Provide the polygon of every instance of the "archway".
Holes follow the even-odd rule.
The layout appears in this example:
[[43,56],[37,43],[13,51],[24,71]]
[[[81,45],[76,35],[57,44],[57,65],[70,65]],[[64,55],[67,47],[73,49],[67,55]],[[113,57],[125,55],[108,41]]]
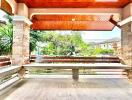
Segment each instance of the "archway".
[[[38,1],[34,1],[28,0],[30,1],[24,0],[13,0],[17,6],[17,16],[15,16],[13,17],[14,29],[14,42],[13,47],[14,45],[13,58],[13,62],[14,60],[17,65],[20,61],[22,66],[25,60],[23,59],[29,59],[29,32],[31,23],[29,19],[27,19],[33,15],[36,17],[37,21],[33,19],[33,23],[32,27],[33,29],[37,29],[39,26],[39,29],[42,29],[48,25],[49,29],[53,26],[52,28],[56,26],[56,24],[52,25],[51,21],[48,21],[46,25],[45,21],[44,23],[43,20],[46,20],[42,18],[46,17],[46,13],[49,16],[50,13],[52,18],[53,16],[51,15],[56,14],[61,14],[59,15],[66,14],[74,15],[79,14],[88,14],[93,17],[94,15],[96,16],[95,19],[98,19],[98,14],[105,15],[106,13],[110,16],[114,16],[113,15],[115,16],[106,21],[109,23],[109,24],[107,28],[110,27],[110,30],[112,25],[113,24],[119,26],[121,26],[122,30],[122,40],[123,50],[125,61],[128,60],[127,63],[128,65],[132,66],[131,57],[132,56],[131,53],[131,31],[132,33],[131,25],[132,27],[131,20],[132,16],[131,8],[132,10],[132,5],[130,0],[119,0],[115,1],[111,0],[107,2],[104,0],[89,1],[85,1],[85,2],[80,0],[76,1],[72,0],[68,1],[67,0],[61,1],[56,0],[50,2],[49,0],[45,1],[42,0]],[[101,29],[102,28],[106,29],[104,24],[102,24],[103,22],[99,23],[101,24],[93,24],[94,23],[96,23],[97,20],[91,20],[92,22],[93,25],[87,25],[87,20],[83,21],[81,21],[81,24],[76,21],[75,22],[70,20],[66,22],[67,26],[69,25],[70,26],[69,28],[71,29],[71,26],[74,25],[72,28],[76,29],[75,25],[82,25],[84,31],[85,26],[89,26],[86,28],[91,29],[91,28],[95,29],[96,28],[94,26],[98,25],[96,26],[102,25]],[[10,6],[2,0],[1,3],[3,2],[3,9],[7,9],[7,10],[9,13],[13,11],[11,11],[11,6]],[[120,20],[116,20],[115,14],[117,14],[117,13],[121,15],[116,18]],[[60,27],[61,29],[63,21],[61,21],[59,29]],[[129,49],[127,50],[126,51],[126,46]],[[61,5],[59,5],[59,2],[61,2]],[[49,4],[52,2],[52,5]],[[11,3],[11,0],[7,0],[10,1]],[[112,22],[112,24],[111,23],[108,22]],[[34,14],[37,13],[36,15]],[[72,19],[75,20],[77,19]],[[127,56],[129,55],[130,57]],[[21,59],[16,59],[19,58]],[[114,22],[113,20],[114,18]]]
[[8,13],[8,14],[13,15],[12,8],[10,4],[5,0],[1,0],[1,9]]

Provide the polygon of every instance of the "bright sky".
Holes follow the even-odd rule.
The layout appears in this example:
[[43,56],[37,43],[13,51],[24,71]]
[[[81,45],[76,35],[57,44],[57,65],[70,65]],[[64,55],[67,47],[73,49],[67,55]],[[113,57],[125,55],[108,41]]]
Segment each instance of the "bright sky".
[[[99,42],[103,41],[107,39],[111,39],[116,37],[117,38],[121,38],[121,30],[117,27],[116,27],[111,31],[81,31],[82,34],[81,34],[84,40],[84,41],[89,42]],[[2,17],[6,14],[6,13],[1,10],[0,11],[0,20],[5,20],[6,22],[6,19]],[[70,33],[72,31],[62,31],[60,32],[65,34],[67,33]]]
[[6,16],[6,13],[4,11],[0,10],[0,20],[7,21],[4,17],[5,14]]
[[[116,27],[111,31],[81,31],[81,35],[84,41],[87,42],[100,42],[104,41],[108,39],[117,38],[121,38],[121,30],[117,27]],[[55,31],[62,34],[69,34],[72,32],[70,31]]]
[[117,38],[121,38],[121,30],[117,27],[116,27],[111,31],[82,31],[82,36],[84,40],[84,41],[89,42],[98,42],[103,41],[107,39],[111,39],[116,37]]

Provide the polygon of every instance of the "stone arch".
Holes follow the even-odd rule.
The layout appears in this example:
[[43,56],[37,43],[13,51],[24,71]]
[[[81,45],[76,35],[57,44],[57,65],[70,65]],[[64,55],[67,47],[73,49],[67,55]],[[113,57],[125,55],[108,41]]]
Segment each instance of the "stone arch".
[[5,0],[1,0],[1,9],[8,13],[8,14],[13,15],[12,8],[10,4]]

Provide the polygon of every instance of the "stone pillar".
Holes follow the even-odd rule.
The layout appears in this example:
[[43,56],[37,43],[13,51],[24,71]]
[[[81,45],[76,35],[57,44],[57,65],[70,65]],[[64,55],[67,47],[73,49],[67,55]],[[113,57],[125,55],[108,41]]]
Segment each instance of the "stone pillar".
[[[122,32],[121,36],[122,40],[121,38],[122,53],[122,58],[125,64],[126,64],[130,67],[132,67],[132,11],[131,13],[132,9],[132,3],[128,4],[125,8],[124,6],[122,16],[122,21],[118,23],[121,27]],[[128,75],[128,77],[132,79],[132,68],[128,70],[127,69]]]
[[[122,25],[121,28],[122,32],[121,36],[122,38],[121,42],[122,46],[122,55],[124,63],[128,65],[130,67],[132,67],[132,23],[131,21],[129,22],[128,22]],[[132,69],[131,71],[132,68],[129,70],[127,70],[128,74],[128,78],[131,78],[132,80]]]
[[127,65],[132,66],[132,33],[131,29],[132,25],[132,22],[129,22],[127,23],[122,26],[121,27],[122,32],[121,36],[122,38],[121,42],[122,46],[122,55],[123,59]]
[[79,77],[79,69],[72,69],[72,78],[76,81],[78,81]]
[[[24,64],[29,63],[29,37],[30,39],[29,34],[30,30],[30,26],[32,23],[26,18],[22,16],[13,16],[13,39],[12,54],[12,65],[17,65],[22,66]],[[24,67],[23,69],[22,67],[21,70],[19,72],[19,76],[23,76],[23,75],[25,71]]]
[[15,65],[20,65],[20,66],[29,62],[29,35],[31,22],[27,19],[25,17],[19,16],[14,16],[13,19],[13,39],[12,54],[12,64]]

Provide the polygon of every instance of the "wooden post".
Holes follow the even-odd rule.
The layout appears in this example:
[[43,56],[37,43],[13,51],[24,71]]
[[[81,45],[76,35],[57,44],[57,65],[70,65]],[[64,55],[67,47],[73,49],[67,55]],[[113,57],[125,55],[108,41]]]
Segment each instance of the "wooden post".
[[76,82],[79,78],[79,69],[72,69],[72,77]]

